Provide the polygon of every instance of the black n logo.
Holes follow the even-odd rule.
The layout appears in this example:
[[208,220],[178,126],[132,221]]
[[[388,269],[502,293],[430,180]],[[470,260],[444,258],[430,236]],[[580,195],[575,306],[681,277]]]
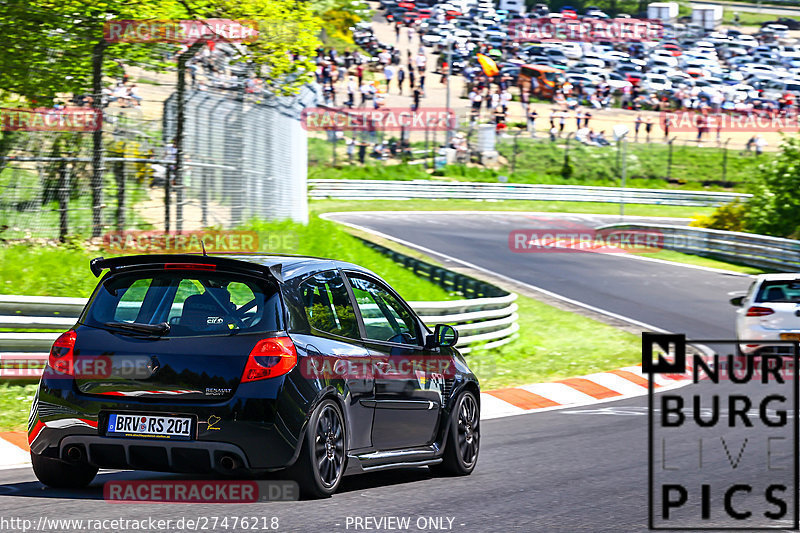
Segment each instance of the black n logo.
[[[686,372],[686,345],[685,334],[666,334],[642,332],[642,372],[647,373],[668,373],[681,374]],[[654,361],[654,355],[658,357]]]

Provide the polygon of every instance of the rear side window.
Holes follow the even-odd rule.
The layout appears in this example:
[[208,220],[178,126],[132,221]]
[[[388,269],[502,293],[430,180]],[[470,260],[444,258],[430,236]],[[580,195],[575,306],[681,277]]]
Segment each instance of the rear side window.
[[151,271],[116,275],[103,281],[82,318],[82,322],[90,326],[113,329],[121,324],[135,324],[154,325],[166,323],[171,327],[165,337],[177,337],[246,332],[282,331],[281,304],[277,287],[268,281],[234,274],[175,270],[158,272]]
[[305,313],[310,326],[316,330],[354,339],[359,339],[359,332],[354,310],[342,277],[334,269],[313,276],[301,283],[299,287]]

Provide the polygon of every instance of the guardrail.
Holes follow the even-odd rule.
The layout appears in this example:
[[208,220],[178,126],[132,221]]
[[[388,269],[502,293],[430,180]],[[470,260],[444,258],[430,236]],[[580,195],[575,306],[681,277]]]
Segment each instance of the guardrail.
[[597,230],[609,229],[655,231],[662,235],[664,248],[681,252],[726,260],[740,264],[779,271],[800,271],[800,241],[791,239],[779,238],[747,233],[660,224],[640,224],[620,223],[601,226]]
[[751,196],[746,194],[721,192],[690,191],[662,189],[643,189],[557,185],[465,182],[449,182],[422,180],[404,181],[380,180],[314,179],[309,181],[309,197],[313,199],[329,198],[363,200],[395,199],[464,199],[562,201],[644,204],[691,206],[718,206],[738,199],[745,200]]
[[[475,295],[475,298],[451,301],[417,301],[409,303],[426,324],[448,323],[454,326],[459,332],[458,347],[462,353],[468,353],[478,342],[489,348],[500,346],[513,340],[519,328],[515,293],[508,293],[481,281],[392,252],[395,258],[407,265],[412,265],[414,271],[447,289]],[[0,295],[0,329],[40,330],[32,332],[0,332],[0,378],[30,379],[39,377],[46,363],[51,345],[63,330],[68,329],[75,323],[87,300],[82,298],[60,298]],[[376,248],[383,247],[369,243]],[[54,332],[41,330],[59,330]]]

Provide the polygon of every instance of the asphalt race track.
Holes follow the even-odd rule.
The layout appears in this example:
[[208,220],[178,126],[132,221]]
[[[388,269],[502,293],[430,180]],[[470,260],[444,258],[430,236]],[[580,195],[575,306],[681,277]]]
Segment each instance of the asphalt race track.
[[[647,531],[647,398],[643,397],[591,406],[491,420],[482,423],[482,450],[477,470],[467,478],[450,479],[432,478],[426,469],[377,473],[345,478],[339,493],[327,501],[226,505],[156,504],[113,504],[103,501],[102,483],[112,479],[160,479],[164,474],[119,472],[101,473],[90,488],[80,492],[43,489],[28,469],[0,470],[0,517],[30,519],[35,528],[42,515],[49,519],[179,518],[263,516],[279,518],[278,531],[305,532],[378,531],[353,527],[353,517],[411,517],[410,531],[417,531],[417,518],[442,517],[452,519],[451,531],[475,532],[602,531]],[[563,296],[673,332],[687,333],[689,337],[721,338],[733,335],[734,309],[727,302],[727,292],[747,288],[747,277],[607,254],[518,254],[508,251],[508,234],[511,229],[557,227],[564,223],[524,214],[370,214],[340,214],[333,218],[384,233]],[[697,491],[700,478],[715,488],[712,497],[715,513],[720,506],[716,483],[729,483],[729,474],[709,452],[707,461],[700,477],[686,474],[687,484]],[[765,442],[754,439],[743,455],[742,468],[748,471],[750,454],[766,455]],[[601,221],[595,217],[573,216],[568,221],[592,226]],[[760,494],[735,499],[738,506],[758,505]],[[705,388],[705,383],[680,389],[683,397]],[[733,441],[739,429],[727,434]],[[742,443],[733,444],[734,456]],[[696,508],[694,497],[687,508]],[[678,446],[676,451],[693,453]]]

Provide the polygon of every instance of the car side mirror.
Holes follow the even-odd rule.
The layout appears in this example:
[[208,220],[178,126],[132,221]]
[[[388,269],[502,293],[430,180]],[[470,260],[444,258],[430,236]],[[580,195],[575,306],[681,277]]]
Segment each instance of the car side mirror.
[[455,346],[458,340],[458,333],[456,329],[450,325],[440,324],[435,325],[434,333],[429,338],[428,343],[431,348],[436,347],[450,347]]
[[740,307],[743,305],[744,296],[740,296],[732,298],[730,300],[731,305],[735,306]]

